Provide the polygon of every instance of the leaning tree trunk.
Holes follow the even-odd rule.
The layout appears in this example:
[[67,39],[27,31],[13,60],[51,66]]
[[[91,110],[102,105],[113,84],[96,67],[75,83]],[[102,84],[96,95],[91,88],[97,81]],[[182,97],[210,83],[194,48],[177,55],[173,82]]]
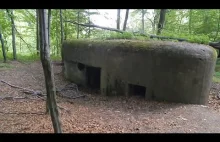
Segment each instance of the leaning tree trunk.
[[142,33],[144,33],[144,17],[145,13],[144,9],[142,9]]
[[39,18],[38,11],[36,11],[36,45],[37,55],[39,55],[39,48],[40,44],[39,35]]
[[166,10],[167,9],[161,9],[160,12],[160,16],[158,26],[157,35],[161,34],[161,32],[163,28],[165,20]]
[[56,93],[55,89],[54,76],[53,69],[51,64],[50,57],[50,49],[48,41],[48,18],[46,14],[46,10],[42,9],[40,9],[38,10],[39,14],[39,21],[40,39],[40,54],[42,65],[44,72],[46,88],[48,103],[49,103],[49,107],[51,118],[53,124],[54,132],[57,133],[61,133],[61,128],[59,119],[59,115],[56,102],[56,97],[55,99]]
[[62,56],[63,53],[61,48],[62,48],[63,41],[64,37],[63,28],[63,20],[62,15],[62,11],[60,8],[60,21],[61,35],[61,46],[60,44],[61,49],[60,47],[61,51],[62,62],[63,64],[63,54]]
[[117,9],[117,29],[120,30],[120,9]]
[[123,31],[126,31],[126,27],[129,13],[129,9],[126,9],[125,20],[124,19]]
[[0,37],[2,48],[2,50],[4,61],[5,64],[7,60],[6,56],[6,52],[5,49],[4,42],[1,31],[1,28],[0,30]]
[[16,60],[17,60],[16,50],[16,46],[15,39],[16,41],[15,36],[15,27],[14,20],[13,11],[12,9],[10,13],[9,9],[6,9],[7,12],[9,17],[10,17],[11,21],[12,33],[12,41],[13,55],[13,59]]

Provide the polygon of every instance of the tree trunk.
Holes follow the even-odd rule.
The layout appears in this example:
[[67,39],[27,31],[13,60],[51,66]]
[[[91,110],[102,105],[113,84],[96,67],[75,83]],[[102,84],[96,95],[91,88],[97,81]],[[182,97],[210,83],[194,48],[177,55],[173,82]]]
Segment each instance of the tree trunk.
[[7,12],[9,17],[10,17],[11,21],[12,33],[12,41],[13,55],[13,59],[16,60],[17,60],[16,50],[16,46],[15,39],[16,41],[15,36],[15,27],[13,14],[13,10],[12,9],[10,13],[9,9],[6,9]]
[[166,10],[167,9],[161,9],[160,12],[160,16],[159,20],[158,27],[157,35],[161,34],[161,32],[163,28],[165,20]]
[[[51,9],[48,9],[48,47],[50,48],[51,47],[50,42],[50,27],[51,13]],[[46,104],[46,114],[50,113],[49,112],[49,100],[47,97]],[[50,53],[51,52],[47,53],[50,54]]]
[[[89,8],[88,10],[88,14],[89,13],[88,18],[88,22],[90,25],[91,21],[90,23],[90,17]],[[90,35],[91,30],[89,26],[88,37],[89,39]]]
[[144,9],[142,9],[142,33],[144,33],[144,17],[145,13]]
[[59,54],[60,49],[59,46],[60,48],[59,41],[58,37],[59,39],[59,33],[58,22],[57,18],[58,20],[58,10],[56,10],[56,47],[57,49],[55,50],[58,52],[56,52],[58,56]]
[[1,26],[0,28],[0,37],[2,48],[2,50],[4,61],[5,64],[7,60],[6,56],[6,52],[5,49],[4,42],[1,31]]
[[[79,25],[77,25],[77,39],[79,39]],[[80,13],[78,9],[77,16],[77,21],[79,24],[79,21]]]
[[189,34],[193,33],[192,32],[191,30],[192,26],[191,27],[192,21],[192,9],[190,9],[189,12]]
[[123,31],[126,31],[126,27],[129,13],[129,9],[126,9],[125,20],[124,19]]
[[62,10],[60,8],[60,20],[61,34],[61,43],[60,47],[61,51],[62,62],[63,64],[63,54],[62,56],[63,53],[61,47],[62,49],[63,39],[64,38],[63,31],[63,21],[62,14]]
[[220,24],[220,10],[218,10],[218,21],[216,34],[214,38],[214,42],[218,36]]
[[157,23],[159,16],[159,10],[155,9],[154,8],[154,13],[153,26],[152,25],[153,29],[152,30],[153,34],[155,34],[157,25],[158,21]]
[[120,30],[120,9],[117,9],[117,29]]
[[[68,39],[67,38],[67,30],[68,32],[67,27],[67,23],[65,21],[64,26],[64,40]],[[67,14],[66,9],[65,8],[64,12],[65,10],[64,14],[64,18],[66,21],[67,17],[66,13]]]
[[50,38],[50,30],[51,16],[51,9],[48,9],[48,41],[49,47],[51,47]]
[[46,10],[42,9],[40,9],[38,10],[39,14],[39,21],[40,39],[40,54],[42,65],[44,72],[46,89],[47,93],[47,99],[48,101],[51,118],[53,124],[54,132],[57,133],[62,133],[59,119],[59,115],[57,107],[56,100],[55,96],[56,96],[55,86],[54,79],[54,75],[52,65],[50,59],[50,49],[48,41],[48,18],[46,14]]
[[39,48],[40,44],[39,35],[39,15],[37,11],[36,12],[36,45],[37,55],[39,55]]

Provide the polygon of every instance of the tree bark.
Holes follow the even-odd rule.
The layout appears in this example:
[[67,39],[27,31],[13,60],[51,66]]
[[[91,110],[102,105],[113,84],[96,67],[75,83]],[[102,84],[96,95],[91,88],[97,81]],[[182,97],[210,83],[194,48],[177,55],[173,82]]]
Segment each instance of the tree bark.
[[36,11],[36,45],[37,55],[39,55],[39,48],[40,44],[39,35],[39,18],[38,11]]
[[40,54],[42,65],[44,71],[45,81],[47,96],[49,107],[51,118],[53,124],[54,132],[57,133],[62,133],[59,119],[59,115],[55,97],[56,95],[54,79],[54,75],[53,70],[50,59],[50,49],[48,41],[48,18],[46,14],[46,10],[42,9],[38,9],[39,15],[39,20],[40,38]]
[[129,9],[126,9],[125,20],[124,19],[123,31],[126,31],[126,27],[129,13]]
[[144,33],[144,17],[145,13],[144,9],[142,9],[142,33]]
[[120,30],[120,9],[117,9],[117,29]]
[[10,17],[11,21],[12,33],[12,43],[13,55],[13,59],[16,60],[17,60],[16,49],[16,44],[15,39],[16,41],[15,34],[15,27],[13,14],[13,10],[11,10],[11,13],[9,9],[6,9],[7,12],[9,17]]
[[7,60],[6,53],[4,43],[4,42],[1,31],[1,25],[0,28],[0,37],[2,48],[2,50],[4,61],[5,64]]
[[161,32],[163,28],[165,20],[166,10],[167,9],[161,9],[160,12],[160,16],[159,20],[158,27],[157,35],[161,34]]

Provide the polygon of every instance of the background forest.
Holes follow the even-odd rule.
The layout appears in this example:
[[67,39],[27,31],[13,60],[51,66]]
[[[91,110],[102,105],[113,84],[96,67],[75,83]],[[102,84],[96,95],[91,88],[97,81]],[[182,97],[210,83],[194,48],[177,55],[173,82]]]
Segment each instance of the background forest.
[[[91,9],[51,9],[48,17],[50,20],[50,50],[52,59],[60,59],[61,57],[60,50],[62,41],[68,39],[80,38],[101,39],[140,39],[142,40],[149,39],[150,35],[158,35],[168,37],[179,38],[188,40],[190,42],[205,44],[211,42],[220,40],[219,30],[220,18],[220,9],[116,9],[111,11],[117,11],[116,14],[117,19],[111,21],[115,22],[115,27],[99,26],[91,17],[97,16],[97,19],[102,16],[108,19],[110,15],[106,14],[100,13],[101,10]],[[8,59],[9,60],[15,59],[22,61],[39,60],[39,33],[38,16],[35,9],[0,9],[0,35],[1,39],[0,60]],[[220,72],[217,71],[219,67],[217,63],[214,81],[220,81]]]

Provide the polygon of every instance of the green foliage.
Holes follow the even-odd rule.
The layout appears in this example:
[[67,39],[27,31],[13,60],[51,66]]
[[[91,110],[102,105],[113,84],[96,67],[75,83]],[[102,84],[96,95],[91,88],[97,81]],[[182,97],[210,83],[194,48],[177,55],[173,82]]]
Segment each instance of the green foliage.
[[182,38],[188,40],[188,42],[194,43],[207,44],[209,43],[209,38],[208,36],[204,34],[196,35],[192,35],[185,33],[176,33],[164,30],[162,34],[160,35],[163,36],[177,38]]

